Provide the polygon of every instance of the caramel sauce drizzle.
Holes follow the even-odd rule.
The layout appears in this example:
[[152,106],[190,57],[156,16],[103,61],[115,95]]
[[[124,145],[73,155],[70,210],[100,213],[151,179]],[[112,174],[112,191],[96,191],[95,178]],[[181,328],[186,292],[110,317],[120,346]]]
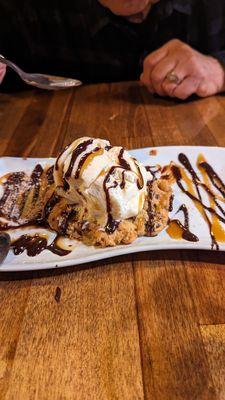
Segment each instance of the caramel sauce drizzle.
[[200,155],[199,158],[198,163],[202,171],[203,169],[211,182],[216,189],[222,194],[224,200],[225,198],[225,185],[222,181],[221,179],[214,170],[206,161],[202,155]]
[[75,177],[75,179],[78,179],[82,175],[85,170],[95,157],[102,155],[104,151],[104,149],[97,147],[90,152],[84,155],[79,162],[76,172]]
[[143,189],[144,185],[144,179],[141,172],[140,168],[136,160],[134,159],[135,164],[138,171],[139,179],[137,181],[137,186],[139,190]]
[[[178,186],[181,190],[184,193],[193,201],[196,207],[208,225],[211,241],[211,248],[214,249],[219,250],[219,246],[217,241],[225,241],[225,234],[223,228],[221,227],[220,222],[225,223],[225,212],[217,200],[218,198],[210,185],[210,181],[217,190],[219,190],[223,197],[225,194],[224,189],[225,187],[221,179],[209,164],[204,159],[201,155],[198,160],[198,166],[203,178],[203,183],[197,174],[194,170],[190,162],[185,154],[181,153],[178,158],[184,168],[182,169],[174,165],[172,167],[172,171]],[[208,207],[203,201],[200,189],[201,187],[207,194],[209,198],[210,204]],[[187,172],[191,175],[191,179],[188,177]],[[182,179],[186,185],[186,189],[183,184]],[[218,209],[222,213],[218,214]],[[208,214],[208,212],[211,216],[211,219]]]
[[184,218],[184,224],[183,224],[177,219],[170,220],[167,230],[166,230],[170,237],[174,239],[179,239],[177,240],[183,239],[188,241],[195,242],[199,241],[199,238],[194,234],[190,231],[189,222],[189,216],[187,208],[184,204],[182,205],[181,205],[176,214],[180,212],[183,212]]
[[142,209],[145,196],[145,193],[144,195],[143,191],[139,197],[138,208],[138,214]]
[[[211,207],[214,208],[217,206],[224,216],[225,213],[221,206],[217,203],[216,196],[212,191],[210,187],[210,182],[215,186],[218,191],[220,191],[223,196],[223,201],[225,196],[225,190],[223,193],[224,184],[212,168],[205,160],[204,156],[200,154],[198,158],[197,164],[202,176],[208,195]],[[221,225],[219,218],[214,214],[212,214],[211,221],[211,230],[214,236],[218,242],[225,242],[225,232]],[[216,185],[218,181],[221,185]]]
[[79,155],[83,153],[88,147],[90,145],[94,142],[93,141],[92,139],[85,141],[79,144],[72,153],[72,154],[70,162],[68,169],[65,174],[65,177],[68,178],[71,176],[75,162]]
[[[94,140],[90,139],[89,140],[82,142],[73,150],[69,166],[65,174],[63,181],[64,190],[67,191],[69,190],[69,185],[67,181],[68,178],[70,178],[74,167],[75,162],[79,155],[83,153],[88,147],[90,145],[94,142],[92,141]],[[63,152],[62,152],[60,156],[58,158],[56,164],[56,169],[60,168],[59,167],[59,160]]]

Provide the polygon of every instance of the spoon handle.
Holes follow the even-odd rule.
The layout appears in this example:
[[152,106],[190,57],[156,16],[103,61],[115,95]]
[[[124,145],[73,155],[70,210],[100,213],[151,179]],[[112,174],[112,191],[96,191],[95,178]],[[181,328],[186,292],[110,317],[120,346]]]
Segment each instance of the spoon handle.
[[11,243],[10,236],[6,233],[0,232],[0,265],[3,262],[7,255],[9,251],[10,247],[10,241]]

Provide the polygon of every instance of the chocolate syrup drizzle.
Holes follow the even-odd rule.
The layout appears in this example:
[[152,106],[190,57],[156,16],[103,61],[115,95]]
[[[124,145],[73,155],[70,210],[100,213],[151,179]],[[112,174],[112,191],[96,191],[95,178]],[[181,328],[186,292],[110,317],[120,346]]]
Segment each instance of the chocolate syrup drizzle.
[[72,144],[70,144],[66,146],[61,152],[57,158],[55,164],[55,170],[57,171],[59,168],[59,161],[61,157],[64,153],[70,146]]
[[37,165],[36,165],[31,175],[31,188],[34,187],[34,192],[33,196],[32,203],[35,204],[38,198],[40,189],[40,180],[42,175],[44,171],[41,165],[39,164]]
[[65,174],[65,178],[67,178],[71,177],[71,176],[75,162],[79,155],[83,153],[82,152],[86,151],[87,147],[93,143],[93,140],[91,139],[88,140],[83,142],[78,145],[72,153],[71,160],[68,169]]
[[108,218],[105,229],[107,233],[112,234],[117,228],[119,224],[119,221],[114,220],[111,213],[112,212],[110,198],[109,190],[112,188],[115,188],[118,184],[115,180],[114,184],[108,187],[107,188],[107,184],[109,181],[111,176],[116,168],[119,168],[116,166],[114,166],[110,168],[110,169],[104,180],[103,184],[103,188],[105,193],[106,199],[106,206],[108,217]]
[[108,151],[114,146],[109,145],[105,147],[105,150]]
[[50,184],[51,186],[54,182],[54,177],[53,175],[54,167],[53,165],[47,169],[46,174],[49,186]]
[[158,165],[153,165],[149,166],[145,166],[146,171],[151,173],[153,177],[153,180],[156,180],[157,178],[157,173],[161,171],[161,167]]
[[21,254],[26,250],[28,256],[33,257],[40,254],[42,251],[47,250],[59,256],[65,256],[71,253],[71,251],[69,250],[65,250],[58,246],[57,241],[58,243],[59,236],[56,236],[56,237],[50,245],[48,245],[48,242],[46,237],[36,234],[34,235],[23,235],[16,240],[11,242],[11,247],[13,251],[14,254],[17,255]]
[[[131,170],[131,167],[124,157],[124,151],[123,147],[120,151],[118,156],[119,166],[115,166],[111,167],[103,182],[103,188],[105,193],[106,199],[106,208],[108,216],[108,217],[105,229],[107,233],[112,234],[117,228],[119,224],[119,221],[114,220],[112,216],[112,211],[110,199],[110,192],[109,194],[110,189],[115,188],[118,184],[115,180],[114,182],[111,186],[107,187],[107,185],[109,182],[111,176],[114,172],[115,170],[119,168],[123,169],[122,174],[122,179],[120,184],[120,188],[122,189],[124,188],[126,183],[125,176],[125,172]],[[139,190],[143,188],[144,182],[140,169],[138,165],[135,160],[134,160],[139,172],[139,176],[141,177],[141,183],[139,178],[137,184]]]
[[[182,175],[179,167],[174,165],[172,167],[172,171],[175,178],[178,186],[181,190],[184,193],[192,200],[197,203],[201,205],[204,215],[208,225],[211,239],[211,248],[214,249],[219,250],[219,246],[214,235],[212,231],[212,223],[206,212],[207,211],[216,216],[220,222],[225,223],[225,218],[219,214],[215,209],[203,203],[202,196],[200,192],[200,186],[204,189],[224,216],[225,216],[225,212],[220,205],[216,199],[215,195],[208,186],[201,182],[197,174],[193,168],[189,160],[185,154],[180,153],[178,157],[179,161],[188,172],[191,176],[197,194],[196,196],[189,192],[184,186],[182,182]],[[209,164],[205,162],[202,162],[198,164],[204,169],[212,183],[215,188],[220,191],[224,199],[225,197],[225,186],[220,178]]]
[[137,181],[137,186],[139,190],[143,189],[144,185],[144,180],[139,166],[136,160],[134,160],[136,166],[138,170],[139,175],[139,179]]
[[47,220],[54,207],[59,203],[60,199],[60,197],[54,192],[46,204],[44,208],[43,219],[44,221]]
[[124,156],[123,158],[124,152],[125,150],[122,148],[119,153],[118,158],[120,165],[120,166],[126,170],[131,170],[131,168],[129,164],[124,158]]
[[154,231],[154,215],[153,198],[153,191],[152,187],[153,185],[154,179],[151,181],[149,181],[147,186],[148,192],[149,201],[148,202],[148,211],[147,209],[148,215],[148,222],[146,223],[147,233],[148,236],[152,236],[152,232]]
[[[93,143],[93,139],[89,139],[89,140],[82,142],[76,147],[72,153],[72,154],[69,166],[65,174],[65,176],[63,179],[63,186],[65,191],[68,191],[70,186],[69,185],[67,181],[68,178],[70,178],[74,167],[75,162],[79,155],[87,149],[87,147]],[[59,168],[59,162],[60,158],[65,151],[69,146],[67,146],[60,154],[56,161],[55,168],[57,171]]]
[[61,214],[61,221],[59,227],[59,232],[62,236],[66,235],[67,230],[70,222],[73,220],[77,213],[76,210],[72,209],[68,210],[67,210],[62,213]]
[[80,170],[81,172],[82,167],[87,159],[90,155],[94,154],[100,150],[100,147],[97,147],[95,148],[91,151],[85,154],[80,160],[76,171],[75,178],[76,179],[78,179],[80,175]]
[[198,164],[204,169],[208,176],[210,180],[213,185],[222,195],[225,199],[225,185],[222,181],[221,179],[211,166],[206,162],[205,161]]
[[125,174],[126,170],[123,170],[122,173],[122,180],[120,184],[120,188],[123,189],[125,188],[126,181],[125,178]]
[[191,242],[195,242],[199,241],[199,238],[194,234],[190,231],[189,222],[189,216],[187,207],[183,204],[182,204],[176,213],[177,215],[179,212],[183,212],[184,218],[184,224],[182,224],[180,220],[176,219],[171,220],[169,221],[169,225],[172,223],[174,223],[178,225],[182,232],[182,237],[183,239]]
[[170,197],[169,208],[169,212],[172,212],[173,210],[173,205],[174,197],[173,193]]
[[[38,227],[42,226],[46,228],[46,221],[53,209],[60,200],[60,197],[54,193],[45,205],[42,215],[36,215],[35,220],[30,220],[24,223],[20,222],[20,218],[26,205],[28,197],[32,191],[31,206],[35,207],[35,204],[38,202],[42,178],[44,171],[41,165],[37,164],[35,167],[29,178],[24,172],[16,172],[8,175],[3,185],[3,195],[0,201],[0,216],[10,219],[5,223],[0,223],[0,230],[7,230],[11,228],[14,230],[21,227],[34,225]],[[36,234],[37,235],[23,235],[19,238],[11,243],[11,247],[15,255],[20,254],[27,249],[27,254],[32,257],[39,254],[46,249],[60,256],[64,256],[70,253],[70,251],[62,249],[58,244],[59,236],[56,237],[53,242],[48,245],[47,239],[45,236]],[[74,214],[70,209],[64,221],[62,218],[62,231],[66,230],[67,227]],[[53,167],[50,167],[44,172],[49,186],[53,184]],[[18,211],[15,217],[13,212],[14,208]],[[24,192],[20,193],[21,187],[23,188]],[[18,204],[18,197],[20,197],[19,204]],[[16,222],[18,225],[14,226]]]
[[[119,184],[115,181],[110,187],[106,187],[109,181],[112,174],[114,173],[115,169],[119,168],[123,169],[122,174],[122,180],[120,184],[120,188],[122,189],[124,188],[126,183],[125,176],[125,172],[131,170],[131,167],[124,157],[124,151],[126,151],[122,148],[119,153],[118,158],[119,164],[121,165],[111,167],[103,182],[103,188],[105,192],[106,200],[106,206],[108,217],[107,223],[105,229],[107,233],[112,234],[117,228],[119,224],[119,221],[114,220],[112,216],[112,212],[110,198],[109,190],[116,187]],[[139,190],[143,189],[144,184],[144,180],[141,171],[135,159],[134,161],[135,163],[139,173],[139,177],[140,177],[137,181],[137,185]]]

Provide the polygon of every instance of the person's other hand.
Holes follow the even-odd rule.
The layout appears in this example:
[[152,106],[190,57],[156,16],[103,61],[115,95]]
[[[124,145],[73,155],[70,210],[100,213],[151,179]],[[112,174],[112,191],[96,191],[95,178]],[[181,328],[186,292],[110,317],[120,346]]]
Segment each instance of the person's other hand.
[[[148,55],[144,61],[143,72],[140,78],[141,82],[146,86],[151,93],[156,93],[162,96],[176,97],[183,100],[187,98],[192,94],[196,94],[201,97],[206,97],[220,92],[225,91],[225,69],[218,60],[210,56],[205,56],[179,40],[173,39],[157,50]],[[168,79],[172,72],[172,78],[178,78],[177,82],[172,82]]]
[[1,63],[0,64],[0,85],[3,80],[6,72],[6,65],[5,65]]

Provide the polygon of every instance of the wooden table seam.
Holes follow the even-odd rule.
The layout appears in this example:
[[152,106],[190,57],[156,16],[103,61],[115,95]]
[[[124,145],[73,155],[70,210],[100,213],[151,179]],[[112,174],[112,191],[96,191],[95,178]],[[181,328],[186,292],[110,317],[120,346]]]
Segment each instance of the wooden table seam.
[[[139,346],[141,365],[142,376],[143,390],[144,400],[148,400],[148,396],[147,395],[145,382],[144,369],[143,352],[142,343],[141,330],[141,326],[139,318],[139,311],[138,306],[137,291],[135,275],[135,263],[132,258],[133,279],[134,285],[134,291],[135,303],[136,313],[137,325],[139,341]],[[154,385],[154,376],[153,378],[153,387]]]

